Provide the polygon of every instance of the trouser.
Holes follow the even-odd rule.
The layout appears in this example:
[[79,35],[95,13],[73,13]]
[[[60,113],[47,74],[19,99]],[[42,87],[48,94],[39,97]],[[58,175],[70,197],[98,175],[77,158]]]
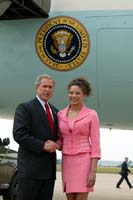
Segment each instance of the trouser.
[[18,185],[17,200],[52,200],[54,188],[55,180],[52,178],[51,178],[44,180],[37,180],[26,178],[18,178]]
[[117,186],[118,188],[123,181],[125,178],[125,180],[127,183],[130,189],[131,187],[131,183],[129,182],[128,175],[121,175],[121,177],[117,184]]

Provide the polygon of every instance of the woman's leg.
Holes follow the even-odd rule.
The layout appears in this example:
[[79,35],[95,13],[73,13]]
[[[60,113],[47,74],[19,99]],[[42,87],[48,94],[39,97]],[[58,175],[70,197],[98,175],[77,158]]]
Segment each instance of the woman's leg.
[[88,196],[88,192],[84,193],[77,193],[76,195],[76,199],[74,200],[87,200]]
[[76,194],[78,193],[68,193],[67,195],[66,193],[67,199],[68,200],[76,200]]

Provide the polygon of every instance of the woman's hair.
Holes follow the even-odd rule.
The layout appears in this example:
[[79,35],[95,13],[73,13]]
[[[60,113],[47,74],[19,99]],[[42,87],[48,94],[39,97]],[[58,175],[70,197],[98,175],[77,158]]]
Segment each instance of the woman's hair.
[[76,86],[80,87],[84,94],[84,95],[89,96],[90,96],[92,91],[90,83],[85,79],[81,77],[80,77],[78,78],[77,78],[71,81],[68,86],[68,90],[69,90],[71,86]]

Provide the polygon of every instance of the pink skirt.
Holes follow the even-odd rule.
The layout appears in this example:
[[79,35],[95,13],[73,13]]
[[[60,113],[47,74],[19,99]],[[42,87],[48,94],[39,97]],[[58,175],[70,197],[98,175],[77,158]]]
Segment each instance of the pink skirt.
[[63,154],[62,159],[62,175],[63,191],[67,193],[72,193],[87,192],[91,192],[93,191],[93,187],[89,188],[88,186],[87,188],[89,174],[91,161],[89,153],[79,153],[81,154],[73,155],[69,155]]

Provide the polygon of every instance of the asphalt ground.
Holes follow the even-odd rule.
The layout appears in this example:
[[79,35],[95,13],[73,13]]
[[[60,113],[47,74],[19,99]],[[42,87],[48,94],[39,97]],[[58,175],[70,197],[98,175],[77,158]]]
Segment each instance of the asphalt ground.
[[[130,189],[124,180],[122,184],[121,185],[121,189],[117,189],[116,186],[117,181],[119,180],[120,176],[119,174],[97,174],[97,178],[96,183],[94,188],[94,192],[91,192],[88,197],[88,200],[133,200],[133,188],[131,189]],[[55,188],[54,196],[53,200],[66,200],[65,195],[62,191],[61,174],[62,173],[57,172],[57,178]],[[129,179],[132,185],[133,185],[133,175],[129,175]]]
[[[119,180],[120,176],[119,174],[97,174],[97,178],[95,186],[94,191],[89,194],[88,200],[133,200],[133,188],[131,189],[128,188],[128,186],[125,181],[121,184],[121,189],[117,189],[116,186],[117,181]],[[56,181],[54,195],[53,200],[66,200],[65,194],[62,191],[61,173],[59,172],[57,172],[57,179]],[[133,186],[133,175],[129,175],[129,179]],[[0,197],[0,200],[2,200],[2,197]]]

